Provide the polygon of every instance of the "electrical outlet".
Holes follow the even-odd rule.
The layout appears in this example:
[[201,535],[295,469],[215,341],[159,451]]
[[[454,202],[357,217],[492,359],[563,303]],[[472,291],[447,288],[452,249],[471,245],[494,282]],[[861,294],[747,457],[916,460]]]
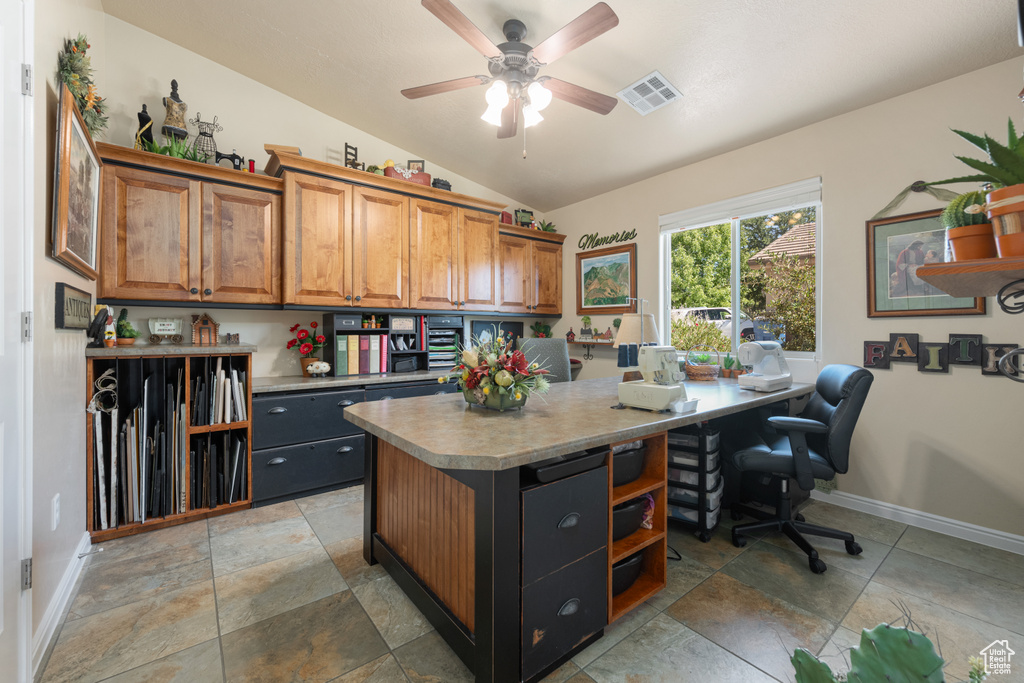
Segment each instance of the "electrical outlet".
[[51,531],[56,531],[57,528],[60,522],[60,494],[58,493],[53,497],[52,502]]

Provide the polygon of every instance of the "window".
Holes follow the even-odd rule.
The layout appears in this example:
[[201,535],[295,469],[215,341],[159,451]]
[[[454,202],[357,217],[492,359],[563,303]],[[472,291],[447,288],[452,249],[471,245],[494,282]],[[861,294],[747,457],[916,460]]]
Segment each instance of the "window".
[[821,207],[820,198],[820,177],[777,188],[661,217],[663,274],[662,293],[663,318],[671,321],[663,340],[683,350],[696,343],[728,351],[749,340],[778,340],[789,356],[808,356],[818,351],[820,309],[818,266]]

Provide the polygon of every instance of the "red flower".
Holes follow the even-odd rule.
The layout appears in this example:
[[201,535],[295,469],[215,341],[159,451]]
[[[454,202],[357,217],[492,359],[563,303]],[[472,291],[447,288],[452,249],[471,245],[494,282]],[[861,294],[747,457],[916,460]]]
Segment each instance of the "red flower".
[[296,324],[292,326],[289,331],[293,333],[301,326],[298,324]]
[[528,367],[528,363],[525,356],[521,350],[516,350],[511,356],[505,367],[506,370],[519,374],[525,375],[529,374]]
[[310,324],[311,328],[315,329],[318,327],[318,323],[316,321],[312,321]]
[[293,348],[296,344],[298,340],[292,339],[287,342],[286,348],[289,349]]
[[301,329],[303,330],[299,330],[296,334],[296,338],[301,341],[305,339],[309,336],[309,332],[307,330]]
[[326,340],[325,336],[323,335],[318,335],[315,337],[315,341],[320,344],[323,344]]
[[539,333],[538,336],[538,338],[546,338],[547,335],[543,333]]
[[309,343],[303,343],[299,348],[300,354],[304,355],[312,353],[313,349],[313,344]]

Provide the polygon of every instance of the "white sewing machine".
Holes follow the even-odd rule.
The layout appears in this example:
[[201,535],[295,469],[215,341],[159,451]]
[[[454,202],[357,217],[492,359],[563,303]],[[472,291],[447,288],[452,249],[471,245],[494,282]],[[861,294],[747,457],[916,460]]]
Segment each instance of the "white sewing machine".
[[655,411],[668,410],[674,402],[687,400],[684,387],[677,382],[679,371],[677,350],[671,346],[641,346],[638,351],[638,362],[639,370],[644,379],[640,381],[622,382],[618,385],[618,393],[620,404]]
[[790,387],[792,383],[792,378],[781,346],[778,342],[770,341],[743,342],[739,347],[737,355],[741,365],[748,366],[754,366],[752,372],[738,376],[739,387],[764,392],[770,392]]

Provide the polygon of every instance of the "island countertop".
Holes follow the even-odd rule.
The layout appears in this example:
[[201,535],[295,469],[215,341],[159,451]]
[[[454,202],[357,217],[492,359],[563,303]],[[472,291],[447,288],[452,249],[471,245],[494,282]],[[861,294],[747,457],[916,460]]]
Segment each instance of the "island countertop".
[[682,414],[653,412],[630,408],[617,410],[619,377],[605,378],[552,384],[548,394],[531,396],[523,409],[501,413],[467,404],[462,394],[410,398],[398,400],[358,403],[345,409],[344,414],[347,420],[433,467],[445,469],[482,470],[503,470],[592,447],[638,438],[813,392],[813,385],[796,383],[788,389],[767,393],[741,389],[733,378],[707,382],[684,382],[688,398],[700,398],[696,411]]

